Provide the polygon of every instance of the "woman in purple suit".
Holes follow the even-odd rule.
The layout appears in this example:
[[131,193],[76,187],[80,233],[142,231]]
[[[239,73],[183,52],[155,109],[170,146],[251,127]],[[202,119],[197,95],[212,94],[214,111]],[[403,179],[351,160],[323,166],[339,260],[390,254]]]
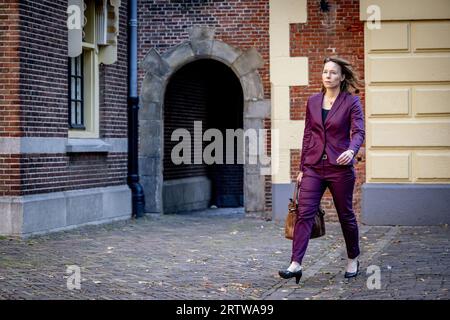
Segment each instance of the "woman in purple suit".
[[337,57],[330,57],[325,59],[322,74],[322,89],[321,93],[310,96],[307,103],[300,167],[297,183],[299,183],[298,216],[295,227],[290,266],[285,270],[278,271],[281,277],[287,279],[295,277],[298,284],[302,274],[302,260],[305,254],[310,236],[315,215],[318,210],[321,199],[327,187],[331,192],[338,215],[345,241],[348,259],[345,275],[346,279],[358,275],[359,267],[358,257],[360,253],[359,246],[358,226],[352,206],[353,193],[355,181],[355,157],[365,138],[364,123],[364,116],[359,98],[349,92],[350,88],[355,89],[355,93],[359,93],[358,86],[361,84],[348,61]]

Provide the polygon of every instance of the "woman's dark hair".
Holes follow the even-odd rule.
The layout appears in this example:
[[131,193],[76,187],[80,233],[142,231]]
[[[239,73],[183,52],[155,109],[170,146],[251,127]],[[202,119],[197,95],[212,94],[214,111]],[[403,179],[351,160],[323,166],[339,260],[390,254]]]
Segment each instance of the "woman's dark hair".
[[[341,73],[345,76],[344,80],[341,83],[340,90],[344,92],[349,92],[350,87],[354,88],[354,93],[359,93],[359,87],[363,85],[362,81],[358,79],[356,72],[354,71],[350,62],[342,58],[336,56],[332,56],[324,59],[324,64],[331,61],[339,65],[341,69]],[[326,92],[326,88],[322,85],[322,92]]]

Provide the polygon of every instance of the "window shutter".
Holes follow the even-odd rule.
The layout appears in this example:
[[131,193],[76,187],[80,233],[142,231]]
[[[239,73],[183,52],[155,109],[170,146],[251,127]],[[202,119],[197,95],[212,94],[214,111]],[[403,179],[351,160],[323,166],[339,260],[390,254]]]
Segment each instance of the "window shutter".
[[107,27],[108,21],[107,0],[103,0],[96,2],[95,12],[95,16],[96,28],[95,27],[97,45],[106,45],[107,43]]
[[119,31],[119,14],[120,0],[104,0],[105,4],[105,19],[104,24],[106,28],[104,35],[105,35],[105,40],[104,45],[100,47],[99,52],[99,62],[106,64],[111,64],[117,61],[117,45],[118,43],[117,38]]

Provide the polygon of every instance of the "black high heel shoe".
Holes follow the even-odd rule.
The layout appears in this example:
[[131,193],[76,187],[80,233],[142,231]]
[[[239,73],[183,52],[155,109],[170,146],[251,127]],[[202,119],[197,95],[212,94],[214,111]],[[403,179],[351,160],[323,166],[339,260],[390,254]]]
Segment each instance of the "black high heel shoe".
[[358,260],[357,263],[357,268],[356,272],[345,272],[345,273],[344,277],[347,278],[352,278],[357,276],[359,272],[359,268],[360,264]]
[[291,272],[287,270],[281,270],[277,273],[279,273],[279,276],[285,279],[289,279],[295,277],[296,281],[296,284],[298,284],[302,275],[302,270],[297,271],[295,272]]

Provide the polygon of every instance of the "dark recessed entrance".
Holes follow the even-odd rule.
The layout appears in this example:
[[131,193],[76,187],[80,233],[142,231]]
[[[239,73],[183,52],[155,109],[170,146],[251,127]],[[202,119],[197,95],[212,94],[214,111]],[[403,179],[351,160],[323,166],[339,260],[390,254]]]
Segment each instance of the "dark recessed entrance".
[[[164,213],[203,209],[213,205],[220,207],[238,207],[243,206],[243,164],[237,164],[237,139],[234,139],[234,164],[226,164],[227,140],[226,129],[243,129],[243,95],[240,81],[229,67],[217,61],[210,59],[205,59],[192,62],[179,69],[170,79],[165,92],[163,126],[164,130],[163,193]],[[174,164],[172,156],[172,150],[179,150],[182,139],[178,136],[176,141],[171,141],[173,130],[185,128],[190,136],[190,164]],[[223,139],[221,144],[216,138],[217,130],[213,138],[206,139],[203,134],[210,128],[219,130]],[[217,159],[221,159],[223,164],[206,164],[203,156],[204,150],[206,154],[211,154]],[[189,151],[187,147],[181,152],[174,153],[185,158]],[[221,156],[215,152],[208,152],[215,146],[220,146]],[[195,147],[195,134],[199,132],[198,143]]]

